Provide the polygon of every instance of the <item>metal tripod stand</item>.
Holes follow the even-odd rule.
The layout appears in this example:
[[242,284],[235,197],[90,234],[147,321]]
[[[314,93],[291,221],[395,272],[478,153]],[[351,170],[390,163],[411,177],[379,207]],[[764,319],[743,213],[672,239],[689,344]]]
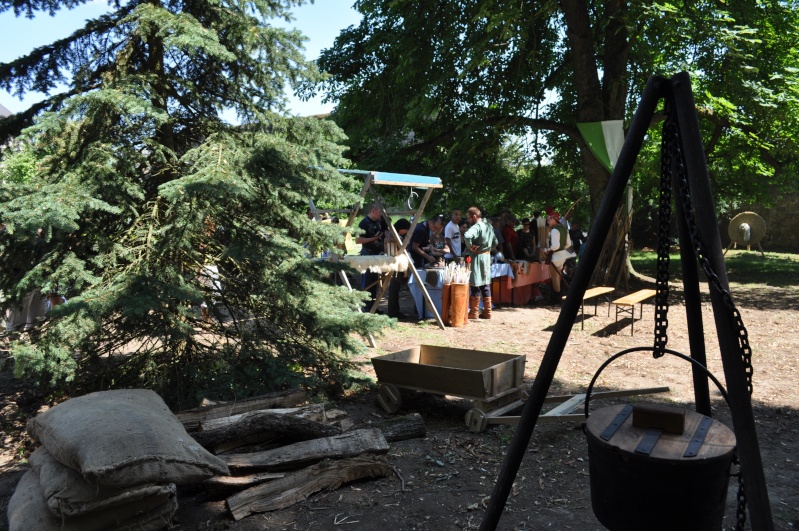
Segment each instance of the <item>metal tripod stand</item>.
[[[752,529],[768,531],[774,529],[750,397],[751,383],[751,367],[742,356],[738,337],[739,323],[728,309],[729,287],[693,94],[688,73],[680,73],[669,79],[654,76],[649,79],[598,212],[579,267],[574,276],[517,427],[502,466],[480,530],[495,530],[538,419],[584,295],[594,271],[617,208],[621,201],[633,167],[659,100],[664,99],[671,108],[681,150],[681,159],[694,205],[701,205],[696,210],[695,226],[702,244],[705,261],[716,276],[714,284],[723,290],[711,289],[710,294],[741,467],[747,498]],[[704,365],[705,357],[696,257],[683,216],[681,204],[677,201],[686,311],[692,357]],[[707,416],[710,412],[709,389],[706,376],[695,370],[693,374],[697,410]]]

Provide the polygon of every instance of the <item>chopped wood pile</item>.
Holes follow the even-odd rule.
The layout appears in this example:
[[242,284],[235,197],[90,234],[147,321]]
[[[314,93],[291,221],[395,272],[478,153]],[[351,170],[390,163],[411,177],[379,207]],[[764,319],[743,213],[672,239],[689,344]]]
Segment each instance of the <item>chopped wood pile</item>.
[[198,409],[173,414],[157,394],[147,389],[102,391],[67,400],[30,420],[28,430],[41,445],[31,456],[32,468],[21,479],[8,505],[9,531],[137,529],[162,529],[178,509],[176,485],[198,484],[210,494],[225,498],[228,509],[235,521],[252,514],[285,508],[323,490],[334,489],[352,481],[390,476],[393,471],[383,456],[389,449],[389,442],[425,436],[425,426],[419,414],[393,418],[377,427],[357,428],[343,410],[326,410],[321,404],[308,405],[305,391],[286,391],[229,403],[206,403]]
[[233,519],[239,520],[253,514],[281,509],[302,501],[316,492],[334,489],[351,481],[391,476],[392,469],[383,456],[388,452],[390,442],[425,436],[426,431],[421,415],[415,414],[393,418],[376,427],[357,428],[344,411],[326,410],[319,404],[305,405],[306,397],[304,391],[285,391],[242,401],[223,403],[207,403],[197,409],[181,412],[176,415],[198,443],[224,461],[233,476],[218,476],[205,480],[202,484],[208,493],[226,498],[226,505]]

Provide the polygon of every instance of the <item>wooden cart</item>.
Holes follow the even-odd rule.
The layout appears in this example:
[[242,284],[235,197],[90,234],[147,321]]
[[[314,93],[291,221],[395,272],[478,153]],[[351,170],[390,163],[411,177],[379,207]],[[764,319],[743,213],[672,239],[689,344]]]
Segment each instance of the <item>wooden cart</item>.
[[[387,413],[396,413],[402,405],[401,389],[455,396],[472,400],[474,406],[465,414],[465,422],[470,431],[478,433],[484,431],[491,424],[518,424],[519,417],[506,415],[522,406],[525,398],[522,386],[526,356],[455,348],[423,345],[371,359],[378,381],[378,402]],[[544,421],[566,420],[581,421],[585,419],[584,414],[574,412],[584,404],[585,394],[547,397],[545,402],[561,404],[539,417]],[[668,391],[668,387],[592,393],[595,398],[606,398],[663,392]]]
[[468,411],[465,418],[467,427],[474,432],[482,432],[491,422],[491,418],[498,417],[523,405],[522,394],[522,382],[526,357],[522,355],[513,355],[465,349],[421,345],[410,349],[378,357],[371,358],[379,383],[378,401],[385,412],[394,413],[401,407],[400,388],[443,395],[450,395],[473,400],[474,407]]

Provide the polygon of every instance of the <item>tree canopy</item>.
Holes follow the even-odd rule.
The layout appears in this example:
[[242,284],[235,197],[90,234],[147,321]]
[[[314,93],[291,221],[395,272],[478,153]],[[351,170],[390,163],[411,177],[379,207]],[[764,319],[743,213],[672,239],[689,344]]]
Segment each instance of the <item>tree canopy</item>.
[[[11,133],[19,137],[5,155],[35,161],[35,172],[2,187],[0,202],[0,287],[10,308],[32,292],[65,294],[69,301],[51,310],[44,321],[11,345],[17,371],[88,388],[144,386],[159,390],[172,404],[193,404],[203,395],[234,397],[299,383],[315,390],[341,390],[349,365],[348,357],[361,343],[350,334],[374,332],[388,320],[355,312],[362,296],[325,281],[336,265],[309,259],[309,249],[328,248],[343,238],[338,227],[310,221],[304,214],[309,197],[322,204],[351,205],[357,198],[351,181],[335,169],[343,166],[343,133],[331,121],[286,117],[284,87],[319,81],[318,70],[302,56],[302,35],[269,24],[274,17],[288,18],[294,1],[148,1],[112,2],[112,11],[91,21],[71,35],[0,67],[0,85],[14,92],[41,91],[52,95],[25,112],[0,121],[0,136]],[[0,9],[29,15],[69,8],[73,2],[2,0]],[[241,124],[233,125],[221,118],[224,111],[237,113]],[[52,94],[60,82],[68,89]],[[6,168],[21,168],[19,161]]]
[[[355,4],[363,16],[361,24],[344,29],[332,48],[324,51],[318,64],[331,76],[321,85],[338,104],[334,117],[352,140],[351,157],[370,166],[389,161],[447,176],[451,194],[477,193],[486,188],[504,190],[506,205],[557,198],[563,204],[576,198],[565,190],[581,188],[573,180],[583,182],[595,213],[610,176],[588,149],[577,128],[577,123],[631,119],[647,79],[654,74],[669,77],[678,71],[690,71],[700,115],[710,173],[721,201],[728,206],[756,200],[769,201],[775,190],[794,189],[797,154],[796,122],[799,57],[792,40],[799,23],[799,10],[795,1],[685,2],[547,0],[510,3],[498,0],[434,1],[420,7],[410,1],[362,0]],[[509,159],[502,154],[510,139],[531,139],[535,134],[541,142]],[[652,174],[653,161],[644,159],[638,168],[639,181]],[[537,166],[543,155],[550,163],[542,176]],[[520,156],[527,162],[517,166],[507,164]],[[555,179],[561,191],[546,188]],[[516,177],[507,179],[508,167]]]

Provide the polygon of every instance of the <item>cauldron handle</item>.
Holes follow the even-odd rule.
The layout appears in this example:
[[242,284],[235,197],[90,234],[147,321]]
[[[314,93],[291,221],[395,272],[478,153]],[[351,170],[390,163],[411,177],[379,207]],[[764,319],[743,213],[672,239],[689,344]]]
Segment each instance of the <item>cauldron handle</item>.
[[[611,357],[602,364],[594,375],[588,387],[585,395],[584,410],[585,417],[588,418],[589,414],[589,406],[592,390],[597,379],[600,374],[607,366],[618,358],[624,355],[635,352],[647,351],[654,352],[654,347],[635,347],[621,351]],[[712,382],[716,385],[725,401],[729,404],[728,396],[725,389],[717,379],[706,367],[696,360],[690,357],[670,349],[658,349],[658,352],[666,353],[690,362],[703,371]]]

